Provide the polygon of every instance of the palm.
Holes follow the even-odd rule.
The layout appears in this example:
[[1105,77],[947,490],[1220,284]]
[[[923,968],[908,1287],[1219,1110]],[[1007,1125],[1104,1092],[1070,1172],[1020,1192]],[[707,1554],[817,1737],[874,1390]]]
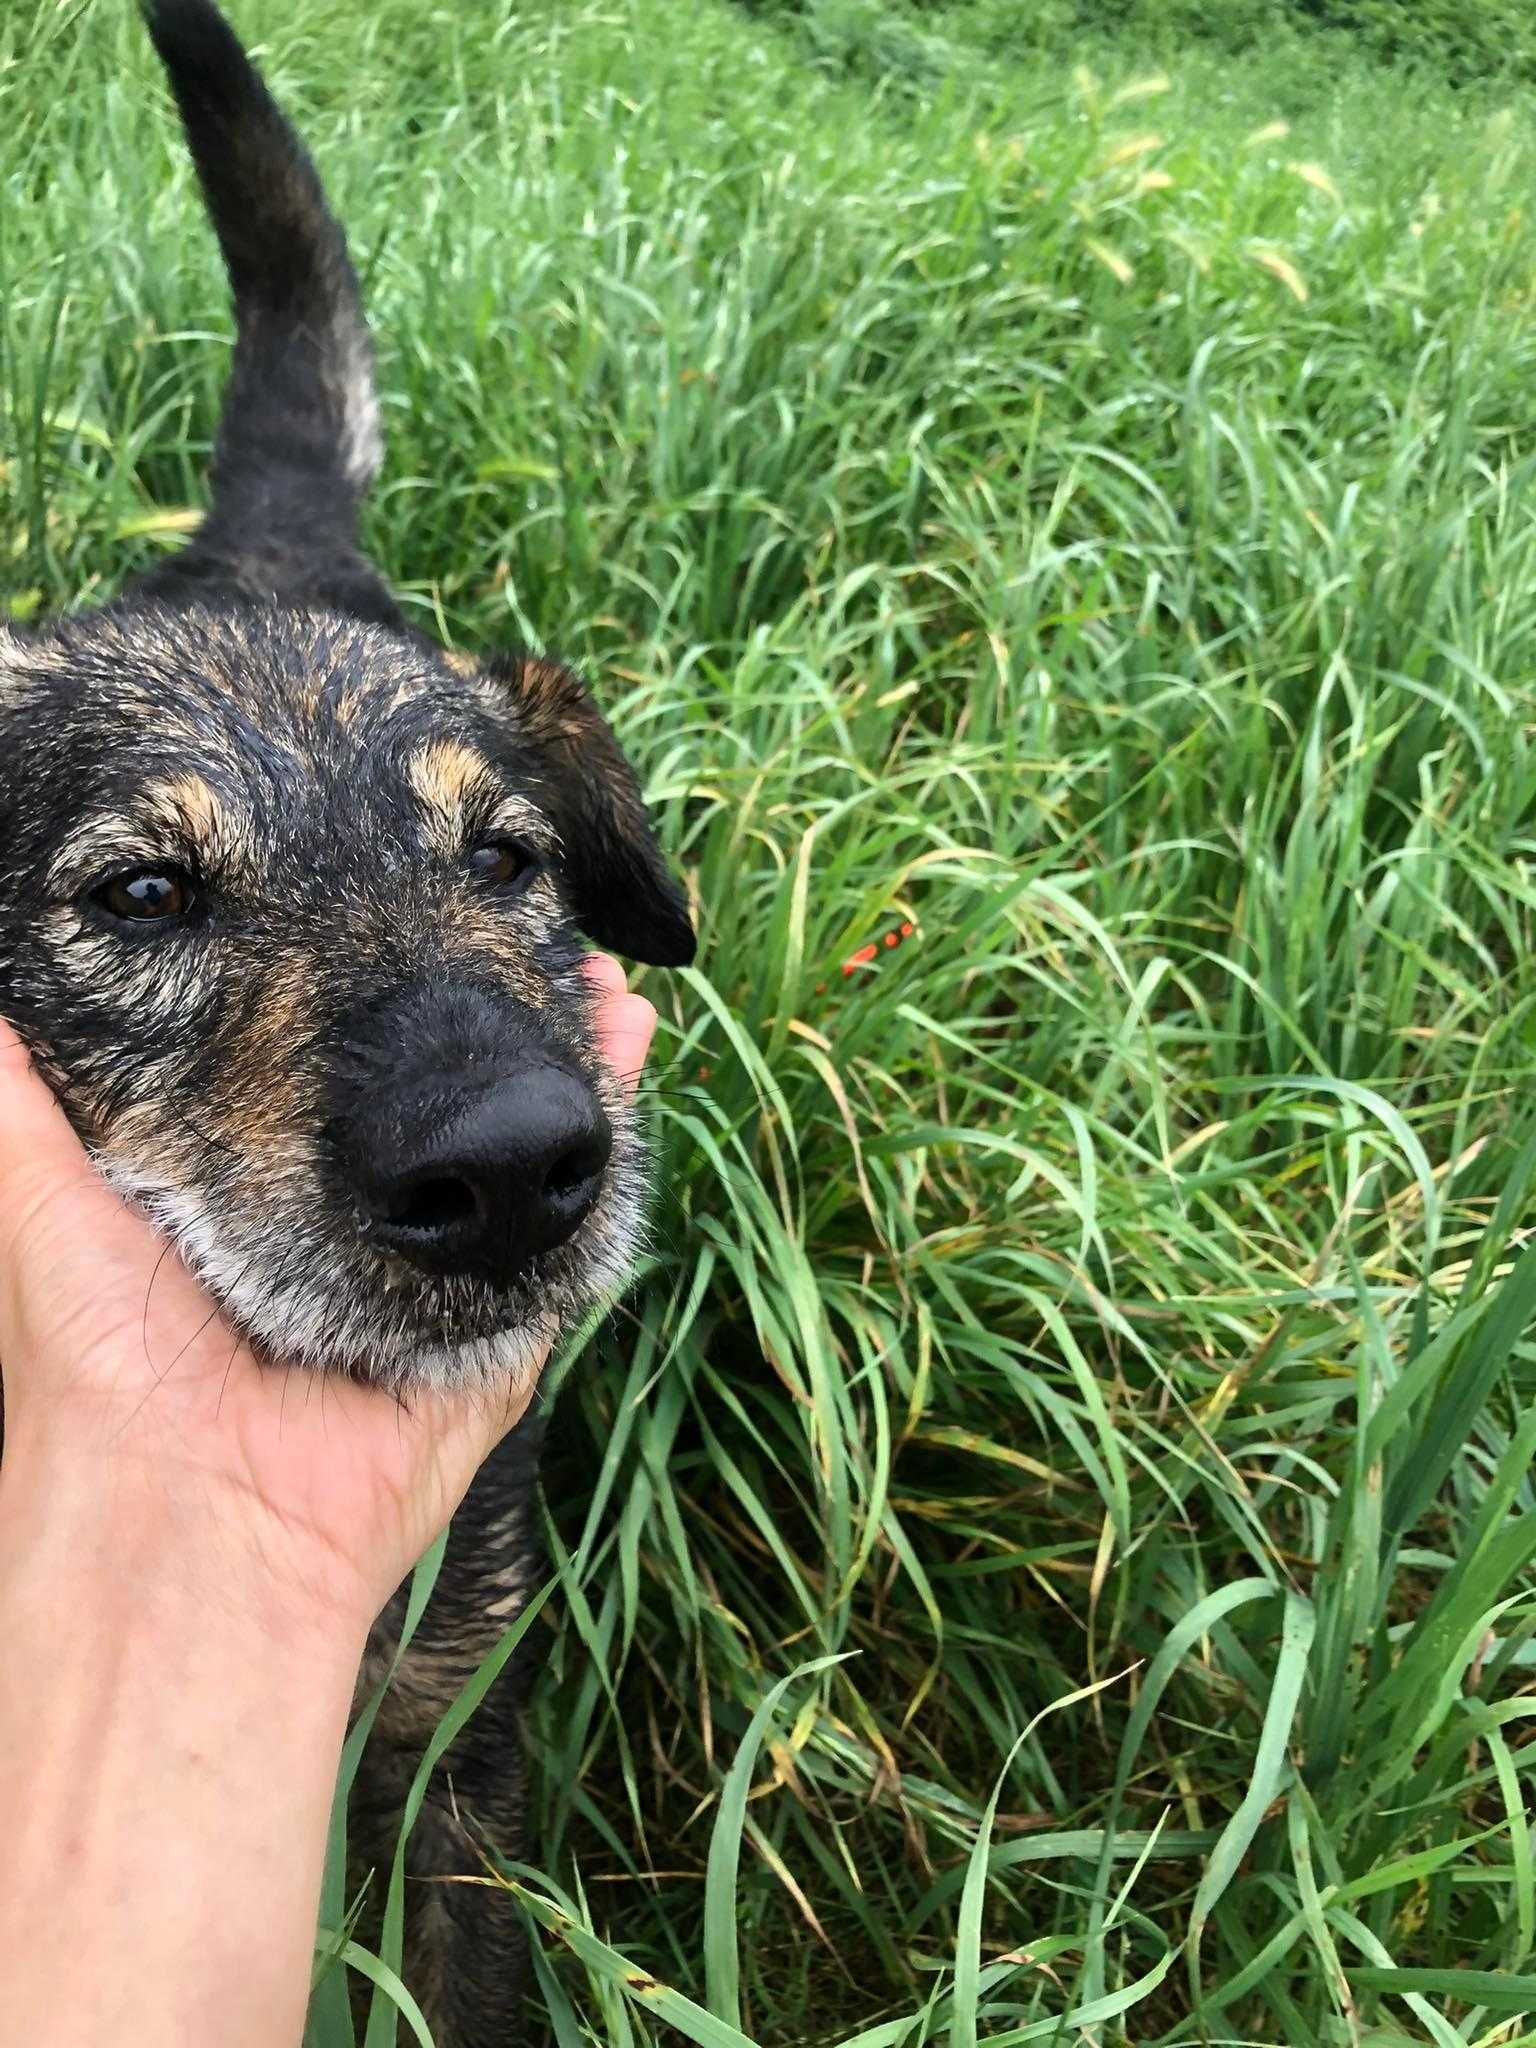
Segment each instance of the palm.
[[[259,1363],[149,1231],[100,1187],[71,1189],[69,1240],[52,1231],[46,1211],[35,1219],[29,1253],[27,1348],[31,1355],[69,1359],[68,1369],[47,1386],[17,1385],[12,1397],[12,1436],[42,1422],[56,1434],[62,1427],[77,1456],[110,1457],[119,1483],[130,1474],[163,1493],[190,1485],[209,1508],[205,1538],[260,1552],[268,1567],[302,1592],[341,1599],[361,1588],[382,1600],[447,1520],[490,1444],[525,1408],[534,1378],[495,1399],[422,1395],[406,1406],[380,1390],[317,1373]],[[81,1230],[80,1203],[95,1210],[90,1231]]]

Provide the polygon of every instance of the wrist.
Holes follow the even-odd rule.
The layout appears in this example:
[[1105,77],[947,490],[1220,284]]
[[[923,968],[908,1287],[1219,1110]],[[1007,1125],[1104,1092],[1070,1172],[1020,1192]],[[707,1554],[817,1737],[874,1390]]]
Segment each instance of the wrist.
[[[283,1614],[259,1581],[225,1582],[192,1555],[200,1529],[175,1512],[177,1503],[118,1486],[96,1503],[83,1499],[74,1474],[13,1460],[8,1443],[0,1500],[0,1804],[6,1817],[7,1851],[0,1874],[0,2039],[24,2039],[42,2010],[55,2016],[48,2038],[68,2048],[104,2041],[220,2041],[243,2048],[299,2038],[327,1821],[362,1640]],[[83,1950],[77,1919],[60,1902],[88,1901],[92,1926]]]

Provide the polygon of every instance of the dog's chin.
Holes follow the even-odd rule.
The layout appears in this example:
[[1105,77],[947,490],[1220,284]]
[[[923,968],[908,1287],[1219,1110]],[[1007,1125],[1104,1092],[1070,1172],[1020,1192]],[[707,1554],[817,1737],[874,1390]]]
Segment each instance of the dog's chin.
[[308,1241],[299,1226],[274,1219],[241,1227],[222,1216],[216,1223],[199,1199],[102,1158],[107,1177],[167,1238],[235,1330],[262,1359],[368,1382],[402,1398],[414,1391],[503,1395],[535,1379],[555,1345],[618,1295],[634,1263],[639,1211],[620,1196],[603,1202],[573,1240],[527,1273],[514,1290],[503,1293],[467,1280],[429,1281],[422,1276],[381,1271],[382,1262]]
[[310,1370],[331,1373],[372,1385],[406,1402],[414,1392],[482,1396],[511,1395],[532,1385],[564,1331],[564,1326],[523,1321],[477,1336],[416,1342],[386,1337],[358,1352],[332,1352],[324,1356],[299,1356],[287,1329],[271,1328],[265,1315],[250,1323],[230,1304],[224,1311],[262,1363],[298,1364]]

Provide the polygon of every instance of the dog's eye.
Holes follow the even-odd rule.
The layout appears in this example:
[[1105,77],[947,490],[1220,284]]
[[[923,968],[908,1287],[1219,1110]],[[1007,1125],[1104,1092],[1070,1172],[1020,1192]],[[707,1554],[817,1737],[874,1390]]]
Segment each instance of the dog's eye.
[[514,842],[503,840],[481,842],[471,850],[468,857],[469,868],[477,879],[493,887],[504,889],[511,887],[527,878],[535,866],[534,856]]
[[108,879],[93,892],[93,900],[111,916],[122,921],[138,923],[175,920],[186,915],[193,905],[195,896],[190,879],[180,870],[145,868],[127,871]]

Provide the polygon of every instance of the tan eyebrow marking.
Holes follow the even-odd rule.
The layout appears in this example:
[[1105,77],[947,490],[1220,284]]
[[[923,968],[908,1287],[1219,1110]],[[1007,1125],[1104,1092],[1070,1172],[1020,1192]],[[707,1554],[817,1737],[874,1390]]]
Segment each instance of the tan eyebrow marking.
[[77,827],[55,855],[47,871],[52,887],[78,887],[93,871],[117,859],[126,862],[193,858],[211,868],[251,863],[256,846],[251,821],[197,772],[186,771],[146,786],[120,811],[87,820]]
[[229,831],[229,814],[220,796],[204,778],[194,772],[183,772],[158,783],[147,785],[139,800],[146,815],[185,829],[201,842],[210,844]]
[[251,820],[201,775],[188,770],[146,787],[134,809],[137,815],[181,837],[212,866],[250,860],[255,852]]
[[426,807],[446,817],[458,819],[473,796],[483,793],[491,776],[490,764],[476,750],[457,740],[436,739],[419,748],[409,757],[405,768],[413,790]]
[[405,775],[427,813],[432,842],[458,856],[472,836],[504,832],[518,837],[544,856],[558,852],[558,835],[536,805],[524,797],[504,791],[493,765],[472,747],[458,740],[441,738],[426,743],[407,758]]

